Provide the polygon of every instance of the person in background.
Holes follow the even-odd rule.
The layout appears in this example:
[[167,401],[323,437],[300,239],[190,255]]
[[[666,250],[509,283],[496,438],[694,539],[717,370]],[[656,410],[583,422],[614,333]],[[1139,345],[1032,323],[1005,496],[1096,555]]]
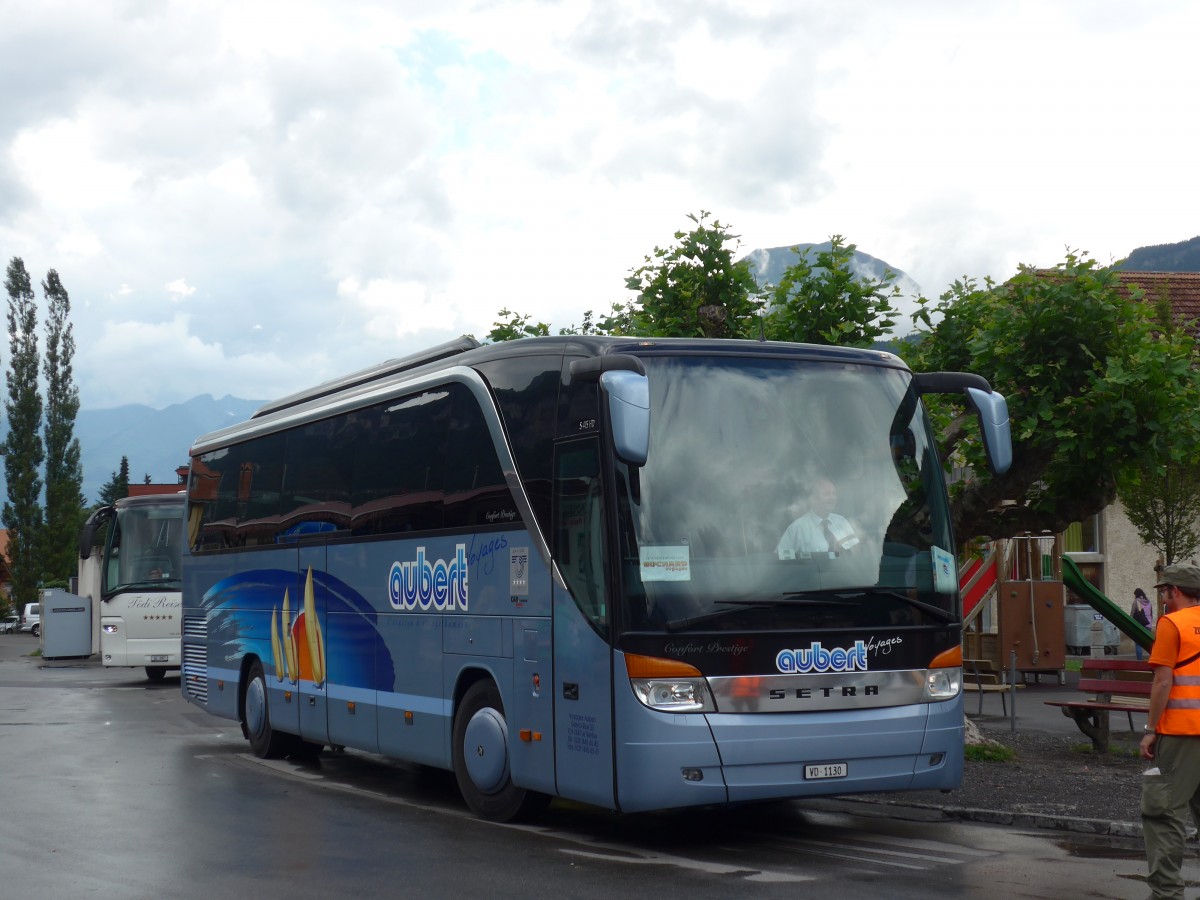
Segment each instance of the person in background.
[[1200,819],[1200,567],[1190,564],[1174,564],[1162,569],[1160,582],[1155,586],[1164,600],[1166,613],[1159,620],[1149,662],[1153,678],[1144,736],[1140,745],[1140,755],[1154,764],[1143,773],[1141,815],[1149,872],[1147,881],[1154,899],[1184,898],[1185,881],[1182,872],[1188,814]]
[[[1134,590],[1134,600],[1130,610],[1131,617],[1152,632],[1154,631],[1155,612],[1153,604],[1147,597],[1145,593],[1140,587]],[[1142,660],[1144,653],[1141,645],[1135,642],[1136,660]]]

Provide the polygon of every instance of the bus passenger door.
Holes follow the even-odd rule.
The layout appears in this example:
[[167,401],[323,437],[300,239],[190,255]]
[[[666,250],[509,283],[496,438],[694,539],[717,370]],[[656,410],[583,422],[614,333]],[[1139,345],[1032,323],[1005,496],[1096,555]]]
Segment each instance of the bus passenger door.
[[609,643],[610,619],[606,586],[604,546],[605,521],[599,458],[599,442],[593,437],[561,444],[556,448],[553,526],[553,554],[568,590],[555,583],[553,608],[555,741],[557,785],[559,795],[609,808],[615,808],[613,765],[612,652]]
[[302,547],[299,552],[298,579],[298,595],[294,604],[299,608],[297,618],[303,622],[303,627],[295,629],[296,649],[300,678],[298,685],[300,734],[306,740],[323,745],[329,743],[327,670],[328,666],[327,643],[329,636],[327,609],[328,605],[323,580],[312,576],[326,572],[326,547],[321,545]]

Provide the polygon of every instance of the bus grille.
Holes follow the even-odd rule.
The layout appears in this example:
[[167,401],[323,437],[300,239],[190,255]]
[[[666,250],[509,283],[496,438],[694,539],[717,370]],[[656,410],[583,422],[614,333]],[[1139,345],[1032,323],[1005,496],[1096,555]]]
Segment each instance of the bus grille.
[[184,617],[182,632],[182,668],[181,673],[184,694],[195,701],[206,704],[208,699],[207,649],[207,617]]

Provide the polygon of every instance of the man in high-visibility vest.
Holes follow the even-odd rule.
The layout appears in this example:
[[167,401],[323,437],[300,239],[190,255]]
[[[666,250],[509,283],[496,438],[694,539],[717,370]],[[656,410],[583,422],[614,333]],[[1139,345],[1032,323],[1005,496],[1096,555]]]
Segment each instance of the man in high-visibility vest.
[[1200,823],[1200,566],[1178,563],[1163,568],[1158,588],[1167,612],[1160,618],[1149,662],[1154,674],[1145,730],[1140,749],[1142,757],[1154,764],[1144,773],[1141,812],[1149,872],[1148,882],[1155,900],[1184,897],[1183,863],[1188,809]]

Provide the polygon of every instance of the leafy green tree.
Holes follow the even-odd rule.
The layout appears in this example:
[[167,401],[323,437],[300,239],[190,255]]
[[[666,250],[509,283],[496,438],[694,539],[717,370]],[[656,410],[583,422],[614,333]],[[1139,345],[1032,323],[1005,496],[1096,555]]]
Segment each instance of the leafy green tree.
[[101,489],[99,493],[99,505],[109,505],[129,495],[129,464],[127,456],[122,456],[118,471],[112,473],[110,479]]
[[499,342],[534,336],[549,336],[549,324],[538,322],[530,324],[531,315],[523,315],[504,308],[497,314],[500,318],[494,324],[487,336],[490,341]]
[[735,338],[740,337],[757,337],[760,325],[758,315],[763,304],[748,261],[734,262],[739,237],[714,218],[709,224],[710,212],[687,216],[697,225],[690,232],[677,231],[674,236],[676,243],[668,248],[657,247],[626,280],[626,288],[638,293],[636,299],[625,304],[615,304],[610,314],[599,322],[600,332],[622,335]]
[[77,535],[84,517],[80,444],[73,432],[79,406],[78,390],[73,379],[73,361],[75,346],[70,318],[70,299],[55,270],[50,270],[42,286],[47,303],[46,328],[46,349],[43,365],[46,388],[45,461],[46,502],[42,564],[44,581],[62,581],[76,572]]
[[1143,541],[1158,550],[1163,556],[1167,565],[1191,557],[1200,546],[1200,533],[1197,529],[1197,522],[1200,518],[1200,467],[1193,463],[1169,463],[1157,466],[1136,466],[1122,473],[1118,482],[1118,493],[1126,514]]
[[940,395],[927,398],[942,429],[943,457],[968,468],[973,476],[952,484],[953,520],[960,540],[982,535],[1001,537],[1028,531],[1060,530],[1107,507],[1115,499],[1119,477],[1135,465],[1184,461],[1200,434],[1200,387],[1194,343],[1183,334],[1162,332],[1156,325],[1154,306],[1142,303],[1139,291],[1122,292],[1115,271],[1068,251],[1064,262],[1047,271],[1024,266],[1005,284],[959,280],[935,304],[923,298],[914,319],[928,331],[908,359],[916,370],[970,370],[986,377],[1008,400],[1015,459],[1008,474],[994,478],[985,469],[976,424],[960,402]]
[[38,583],[42,572],[38,557],[42,544],[42,509],[40,503],[42,482],[39,474],[44,455],[41,433],[43,407],[38,388],[39,361],[36,330],[37,322],[35,298],[28,273],[22,260],[15,256],[7,267],[8,321],[11,359],[6,375],[7,395],[5,409],[9,422],[9,433],[3,445],[8,498],[3,507],[2,516],[9,538],[8,556],[12,575],[12,593],[18,604],[36,601]]
[[891,302],[900,295],[895,273],[888,269],[880,280],[859,277],[850,268],[857,245],[845,241],[840,234],[830,238],[830,248],[819,250],[814,261],[798,247],[791,248],[799,259],[785,270],[778,284],[769,287],[770,311],[764,323],[767,337],[776,340],[844,346],[867,347],[887,335],[895,324],[896,311]]
[[[1192,556],[1200,545],[1200,531],[1196,528],[1200,515],[1200,448],[1196,448],[1194,458],[1163,463],[1143,460],[1127,468],[1118,476],[1118,496],[1131,523],[1143,541],[1162,553],[1166,566]],[[1166,286],[1159,284],[1153,298],[1145,297],[1142,302],[1152,305],[1158,333],[1164,335],[1179,336],[1181,325],[1176,319]]]

